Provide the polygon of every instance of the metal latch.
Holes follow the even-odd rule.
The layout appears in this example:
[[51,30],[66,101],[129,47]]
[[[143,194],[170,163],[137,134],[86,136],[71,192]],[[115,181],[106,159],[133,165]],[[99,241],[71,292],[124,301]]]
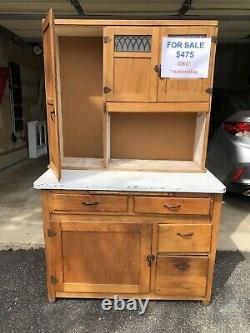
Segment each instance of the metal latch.
[[147,256],[148,266],[151,267],[153,262],[155,259],[155,255],[149,255]]
[[154,67],[154,71],[158,74],[159,78],[161,75],[161,65],[157,65]]

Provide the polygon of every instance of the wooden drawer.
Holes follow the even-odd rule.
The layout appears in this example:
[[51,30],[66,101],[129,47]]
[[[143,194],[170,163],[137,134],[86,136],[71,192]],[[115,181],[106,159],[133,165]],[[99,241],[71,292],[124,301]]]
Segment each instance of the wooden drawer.
[[204,297],[205,296],[207,279],[208,261],[208,257],[182,256],[177,257],[165,256],[159,256],[157,260],[156,281],[156,294],[168,296]]
[[135,197],[134,210],[137,213],[149,213],[172,214],[192,214],[205,215],[209,215],[210,209],[210,198],[188,198],[176,197],[172,198],[168,197]]
[[202,224],[190,224],[186,225],[180,224],[159,224],[158,229],[158,252],[209,252],[210,250],[211,235],[212,225],[208,224],[200,225]]
[[52,194],[53,209],[56,211],[70,211],[93,212],[126,212],[128,209],[128,200],[127,196],[98,195],[78,195],[73,194],[69,195],[65,194]]

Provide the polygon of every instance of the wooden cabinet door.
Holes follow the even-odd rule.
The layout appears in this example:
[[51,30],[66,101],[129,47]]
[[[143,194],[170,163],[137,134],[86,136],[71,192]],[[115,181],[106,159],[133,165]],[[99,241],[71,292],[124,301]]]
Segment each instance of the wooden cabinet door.
[[153,70],[157,64],[159,47],[158,43],[159,29],[155,27],[106,27],[104,30],[104,93],[107,101],[147,102],[155,102],[157,94],[157,73]]
[[51,223],[52,227],[56,229],[56,235],[50,239],[54,245],[52,251],[55,270],[54,274],[57,280],[55,287],[57,291],[65,292],[100,293],[145,293],[149,292],[150,277],[150,269],[148,265],[147,258],[151,250],[151,225],[145,225],[138,223],[108,223],[94,222],[90,223],[86,222],[62,222],[60,223]]
[[[214,69],[214,65],[216,44],[212,41],[211,45],[209,65],[209,71],[208,78],[194,78],[190,79],[174,78],[163,78],[159,77],[158,86],[158,96],[157,100],[160,102],[176,102],[180,101],[185,102],[209,102],[211,93],[208,89],[212,87]],[[199,38],[208,37],[212,37],[217,36],[217,28],[214,26],[179,26],[175,27],[164,27],[160,29],[160,42],[159,63],[161,63],[163,37],[201,37]]]
[[54,19],[53,12],[51,9],[43,23],[43,39],[44,61],[45,81],[46,97],[47,119],[48,130],[49,148],[50,166],[59,180],[61,177],[60,153],[59,142],[59,130],[58,119],[57,96],[57,90],[56,67],[56,47],[55,40]]

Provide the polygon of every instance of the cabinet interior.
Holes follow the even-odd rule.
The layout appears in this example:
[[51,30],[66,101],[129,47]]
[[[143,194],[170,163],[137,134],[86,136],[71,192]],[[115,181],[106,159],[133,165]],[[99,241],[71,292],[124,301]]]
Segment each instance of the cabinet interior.
[[[106,114],[104,111],[105,99],[103,91],[103,80],[105,65],[103,58],[103,27],[73,27],[57,27],[57,48],[58,54],[56,63],[57,71],[59,127],[61,163],[62,169],[93,169],[100,168],[175,171],[202,171],[204,145],[206,140],[206,122],[208,115],[207,103],[197,103],[192,113],[191,103],[153,103],[153,109],[146,112],[136,108],[136,104],[145,107],[145,103],[125,102],[123,111],[109,112],[109,108],[118,103],[110,102]],[[160,113],[156,110],[160,104]],[[126,105],[130,111],[126,113]],[[135,105],[134,112],[132,105]]]

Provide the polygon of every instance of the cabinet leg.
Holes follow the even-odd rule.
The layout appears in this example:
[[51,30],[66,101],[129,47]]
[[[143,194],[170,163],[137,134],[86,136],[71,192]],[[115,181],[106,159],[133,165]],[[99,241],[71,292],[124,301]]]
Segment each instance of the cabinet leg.
[[56,298],[49,295],[48,296],[48,300],[50,304],[51,302],[51,304],[56,302]]

